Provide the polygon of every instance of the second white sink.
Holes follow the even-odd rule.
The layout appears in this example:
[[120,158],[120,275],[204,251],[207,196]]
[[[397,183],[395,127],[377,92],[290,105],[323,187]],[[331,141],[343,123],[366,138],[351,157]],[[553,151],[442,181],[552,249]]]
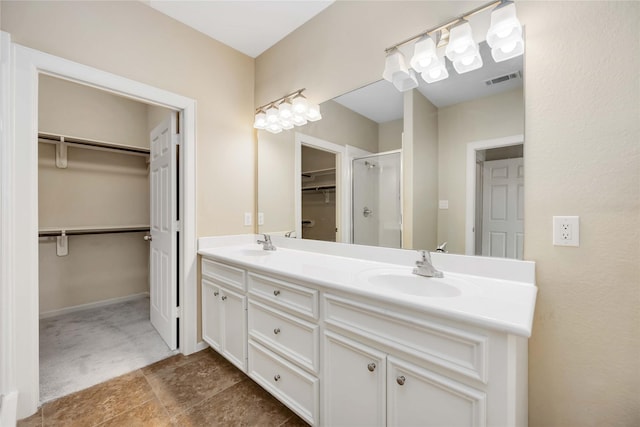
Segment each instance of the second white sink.
[[449,298],[458,297],[475,293],[478,291],[477,286],[465,280],[445,274],[445,278],[440,278],[426,277],[413,274],[410,269],[382,269],[378,270],[370,270],[363,272],[358,276],[358,280],[371,288],[389,292],[395,292],[418,297],[441,298]]

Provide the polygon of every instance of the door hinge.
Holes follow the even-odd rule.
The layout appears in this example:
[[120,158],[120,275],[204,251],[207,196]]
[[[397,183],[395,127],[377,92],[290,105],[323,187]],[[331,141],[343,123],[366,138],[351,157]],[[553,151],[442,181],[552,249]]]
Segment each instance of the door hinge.
[[180,307],[175,307],[173,311],[173,314],[174,318],[182,318],[182,308]]
[[176,232],[182,232],[182,225],[181,221],[175,221],[174,224],[173,231]]
[[179,134],[173,134],[172,137],[174,145],[179,146],[181,145],[181,135]]

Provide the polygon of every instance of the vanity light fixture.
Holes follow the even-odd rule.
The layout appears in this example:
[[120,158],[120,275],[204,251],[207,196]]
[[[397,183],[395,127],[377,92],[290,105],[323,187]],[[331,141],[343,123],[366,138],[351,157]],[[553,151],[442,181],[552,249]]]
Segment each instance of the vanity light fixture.
[[467,21],[450,29],[450,39],[445,51],[447,56],[452,62],[456,71],[461,74],[480,68],[483,65],[481,56],[480,56],[478,43],[474,40],[471,27]]
[[492,49],[492,57],[497,62],[501,62],[522,54],[524,51],[524,42],[522,36],[522,26],[516,15],[514,2],[507,2],[499,5],[491,12],[491,24],[487,34],[487,43]]
[[316,121],[322,118],[319,105],[315,104],[309,103],[302,93],[306,89],[300,89],[274,101],[257,108],[254,123],[254,128],[259,129],[264,129],[272,133],[279,133],[283,130],[291,129],[295,126],[301,126],[307,124],[308,121]]
[[[404,91],[417,87],[416,72],[429,84],[448,78],[448,72],[445,58],[438,54],[438,49],[444,48],[446,56],[452,63],[455,70],[460,74],[472,71],[483,66],[478,43],[474,40],[469,19],[475,15],[491,9],[491,24],[486,37],[487,43],[492,49],[492,57],[497,63],[524,54],[524,42],[522,38],[522,27],[515,14],[515,3],[511,0],[497,0],[483,5],[446,23],[418,34],[386,49],[385,68],[383,74],[384,79],[393,83],[398,90]],[[413,57],[409,60],[411,68],[407,67],[404,56],[399,47],[415,42]]]
[[404,55],[396,48],[394,48],[388,52],[385,61],[385,68],[383,74],[384,79],[394,84],[395,87],[400,91],[406,91],[417,87],[418,85],[414,70],[410,69],[406,66]]

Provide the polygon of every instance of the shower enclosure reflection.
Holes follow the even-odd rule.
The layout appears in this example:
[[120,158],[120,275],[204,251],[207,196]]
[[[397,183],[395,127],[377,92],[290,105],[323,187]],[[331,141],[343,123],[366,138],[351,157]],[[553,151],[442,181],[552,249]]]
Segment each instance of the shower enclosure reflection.
[[352,165],[352,197],[353,243],[358,244],[396,248],[402,248],[401,181],[401,150],[387,152],[372,155],[362,158],[354,159]]

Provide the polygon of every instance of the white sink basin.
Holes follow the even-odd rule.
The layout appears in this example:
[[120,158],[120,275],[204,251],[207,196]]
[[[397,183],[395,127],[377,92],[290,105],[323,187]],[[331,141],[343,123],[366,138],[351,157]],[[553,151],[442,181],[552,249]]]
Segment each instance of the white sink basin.
[[417,297],[440,298],[452,298],[477,293],[478,287],[472,283],[462,279],[449,276],[445,273],[445,277],[441,278],[425,277],[416,275],[412,273],[412,269],[408,268],[406,269],[388,269],[370,270],[360,273],[358,280],[370,288],[391,293],[398,293]]
[[242,256],[257,257],[267,256],[272,254],[276,251],[269,251],[261,249],[242,248],[237,251],[237,255],[238,254]]

